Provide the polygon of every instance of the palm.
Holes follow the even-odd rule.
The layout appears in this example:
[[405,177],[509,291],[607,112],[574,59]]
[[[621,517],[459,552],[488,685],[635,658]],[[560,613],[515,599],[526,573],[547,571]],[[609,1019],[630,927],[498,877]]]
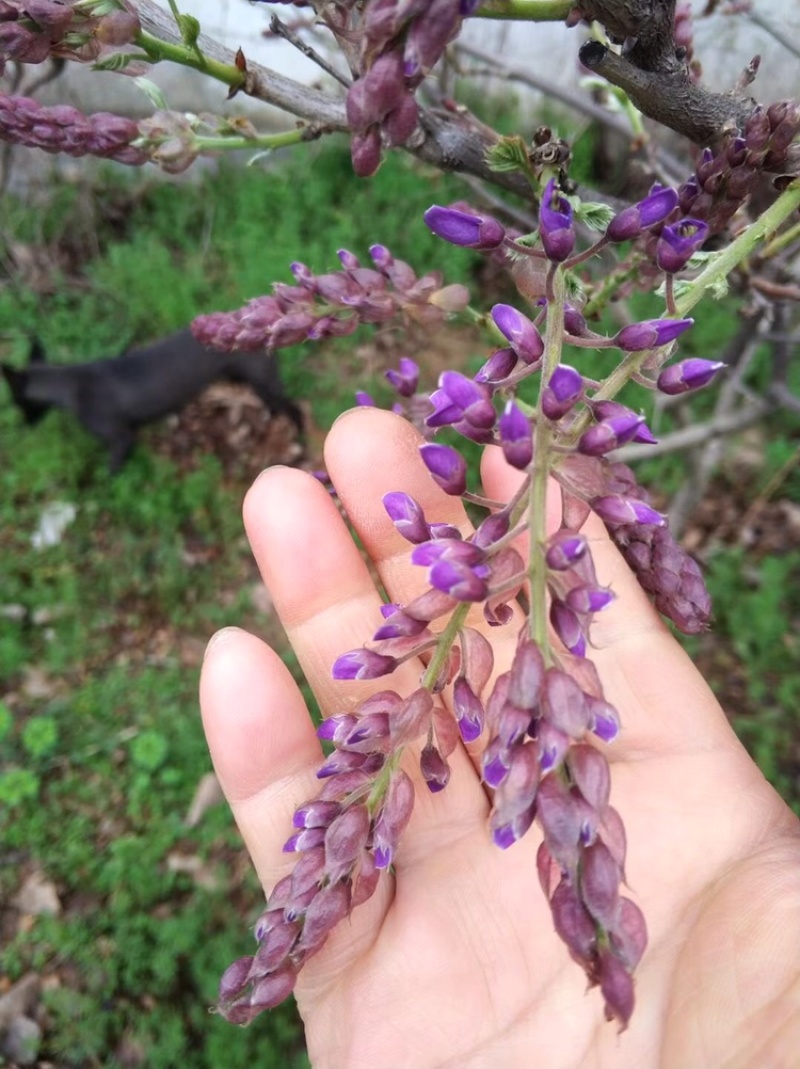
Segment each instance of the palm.
[[[556,937],[535,873],[536,832],[506,852],[497,851],[485,833],[489,804],[466,749],[453,754],[453,776],[447,791],[433,797],[422,789],[392,877],[333,936],[302,973],[297,993],[315,1066],[534,1066],[708,1066],[763,1064],[762,1041],[788,1060],[797,1038],[785,1024],[792,984],[798,984],[799,912],[790,910],[800,895],[800,845],[797,824],[738,744],[702,680],[650,611],[610,545],[598,541],[594,558],[621,598],[593,631],[598,669],[627,729],[611,749],[614,804],[627,822],[629,888],[648,916],[651,944],[637,974],[637,1013],[622,1040],[603,1019],[601,1003]],[[203,684],[204,714],[214,761],[262,880],[267,888],[289,867],[281,849],[293,806],[310,794],[319,751],[296,688],[273,654],[251,637],[238,632],[210,658]],[[346,706],[346,691],[328,674],[334,656],[365,641],[374,625],[377,598],[372,582],[325,494],[299,472],[274,472],[254,489],[245,512],[257,560],[324,713]],[[328,468],[391,597],[402,602],[418,591],[422,578],[404,565],[404,545],[381,515],[380,496],[392,488],[414,493],[432,517],[463,523],[460,506],[437,492],[415,462],[411,429],[383,413],[362,412],[336,426],[328,445]],[[483,476],[490,493],[502,497],[513,474],[491,457]],[[491,634],[499,666],[509,659],[514,636],[502,630]],[[391,686],[415,685],[416,670],[408,665],[393,676]]]

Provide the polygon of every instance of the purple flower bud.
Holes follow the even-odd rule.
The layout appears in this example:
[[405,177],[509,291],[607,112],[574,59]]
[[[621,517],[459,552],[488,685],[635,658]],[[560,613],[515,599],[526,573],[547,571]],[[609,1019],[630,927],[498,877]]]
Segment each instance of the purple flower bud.
[[545,672],[544,658],[539,647],[534,641],[527,639],[519,644],[515,653],[508,679],[507,692],[507,701],[517,708],[528,711],[528,720],[539,704]]
[[436,389],[429,396],[430,402],[433,406],[433,412],[425,418],[426,426],[433,427],[447,426],[456,423],[462,416],[462,409],[454,403],[451,397],[443,389]]
[[572,209],[566,197],[557,190],[555,179],[551,179],[544,190],[539,212],[539,231],[545,253],[552,262],[560,263],[567,259],[573,250],[575,242],[575,234],[572,218]]
[[[635,418],[637,414],[630,409],[616,401],[606,400],[590,401],[590,406],[595,417],[599,420],[604,420],[625,416]],[[656,444],[658,440],[653,436],[646,424],[642,422],[630,440],[647,444]]]
[[551,773],[542,778],[537,796],[537,814],[548,848],[557,862],[567,868],[573,868],[577,860],[579,839],[581,828],[579,811],[573,797],[557,775]]
[[580,560],[584,557],[588,549],[588,543],[585,536],[575,531],[564,528],[555,533],[549,540],[545,556],[546,563],[549,568],[558,571],[565,571],[570,569]]
[[411,553],[411,562],[417,565],[428,567],[442,559],[449,560],[472,567],[485,561],[487,555],[483,549],[472,542],[459,539],[439,539],[419,544]]
[[379,642],[384,640],[405,637],[412,637],[420,634],[427,628],[427,622],[413,618],[401,609],[397,609],[392,613],[387,615],[384,624],[373,634],[373,641]]
[[541,770],[543,774],[561,766],[570,747],[570,739],[564,732],[555,727],[548,721],[541,719],[537,722],[536,737],[537,749]]
[[709,233],[709,225],[697,219],[686,218],[671,226],[665,226],[662,230],[656,246],[656,263],[659,268],[668,273],[678,272],[684,267],[706,239]]
[[399,362],[398,370],[390,369],[384,375],[402,397],[412,397],[417,388],[419,379],[419,368],[415,361],[403,356]]
[[359,260],[353,253],[346,249],[342,248],[337,251],[337,256],[345,270],[355,270],[361,267]]
[[700,388],[708,384],[720,370],[726,366],[723,362],[712,361],[699,358],[692,358],[669,366],[661,371],[657,380],[657,386],[660,391],[669,395],[677,395],[691,390]]
[[588,702],[591,717],[590,726],[591,731],[605,742],[610,743],[619,735],[620,726],[619,717],[614,707],[601,699],[589,697]]
[[586,336],[589,332],[585,318],[575,307],[567,303],[564,307],[564,327],[567,334],[578,337]]
[[378,269],[383,271],[391,268],[394,262],[394,258],[389,250],[386,246],[379,244],[375,244],[369,247],[370,256],[373,262]]
[[246,956],[236,960],[227,968],[220,979],[218,996],[220,1003],[225,1003],[239,996],[247,988],[249,974],[254,960],[252,956]]
[[311,285],[314,281],[314,277],[313,273],[309,267],[301,262],[291,262],[290,269],[298,284],[303,285]]
[[420,758],[420,770],[431,793],[437,793],[445,788],[450,778],[450,768],[446,760],[435,746],[429,744],[423,748]]
[[287,853],[294,852],[299,852],[312,849],[321,845],[325,839],[326,829],[323,825],[322,827],[311,827],[307,829],[303,829],[292,835],[283,845],[282,850]]
[[540,777],[540,769],[536,745],[532,743],[524,743],[514,747],[511,755],[509,772],[495,798],[493,818],[497,818],[496,825],[502,825],[523,814],[529,812],[531,817],[525,824],[522,833],[529,827],[534,815],[534,804]]
[[505,779],[509,772],[511,757],[509,749],[499,737],[495,737],[489,744],[483,754],[481,760],[483,778],[485,783],[492,788],[497,788]]
[[324,839],[326,875],[332,880],[339,879],[348,872],[366,844],[370,828],[370,816],[366,805],[350,805],[333,821],[325,831]]
[[666,522],[664,516],[640,500],[619,494],[610,494],[592,500],[591,505],[593,509],[605,523],[614,525],[625,524],[642,524],[662,527]]
[[568,365],[560,364],[553,372],[543,389],[542,396],[542,411],[547,418],[554,421],[559,419],[572,409],[581,396],[583,389],[583,378],[577,370]]
[[675,189],[668,187],[655,188],[647,197],[625,209],[611,221],[606,231],[606,236],[610,242],[618,242],[630,240],[636,237],[644,230],[666,219],[678,204],[678,194]]
[[376,403],[373,397],[369,393],[359,390],[355,392],[355,399],[358,406],[367,407],[376,407]]
[[398,769],[392,776],[386,791],[382,807],[375,821],[372,838],[372,847],[374,854],[376,867],[380,869],[390,865],[401,836],[412,814],[415,800],[415,791],[412,781],[404,771]]
[[550,604],[550,621],[556,633],[565,646],[576,656],[584,658],[586,651],[586,639],[579,619],[576,613],[563,602],[555,597]]
[[502,382],[510,375],[517,363],[517,356],[513,348],[503,348],[495,351],[476,374],[473,380],[479,383],[488,383],[492,384]]
[[500,247],[505,239],[505,228],[496,220],[489,216],[468,213],[451,208],[434,205],[425,212],[423,217],[426,224],[433,233],[454,245],[481,250],[488,250]]
[[523,362],[529,365],[534,363],[542,356],[544,349],[544,344],[539,332],[531,320],[510,305],[502,304],[495,304],[491,310],[492,317],[500,332],[507,338],[515,352]]
[[579,452],[589,456],[601,456],[617,448],[624,443],[631,441],[645,421],[643,416],[632,413],[626,415],[616,416],[598,423],[588,428],[580,438],[577,447]]
[[455,681],[453,696],[454,709],[463,742],[474,742],[482,733],[485,714],[483,706],[476,694],[472,691],[465,678],[461,677]]
[[498,426],[501,446],[506,460],[512,466],[520,470],[525,470],[530,465],[533,454],[533,445],[531,424],[529,420],[513,401],[509,400],[504,411],[499,420]]
[[337,749],[325,760],[316,773],[317,778],[323,779],[353,772],[364,768],[368,760],[366,755],[350,751],[342,751]]
[[521,839],[528,830],[533,822],[535,815],[535,806],[531,805],[529,808],[511,818],[510,820],[504,821],[502,815],[496,812],[492,814],[490,825],[493,844],[499,848],[505,850]]
[[643,954],[647,944],[647,931],[645,919],[639,907],[629,899],[622,897],[619,901],[619,910],[614,927],[609,933],[612,947],[615,954],[629,970],[633,970],[638,964]]
[[384,656],[368,649],[363,648],[350,651],[340,656],[334,663],[332,671],[332,677],[337,680],[366,680],[378,678],[393,672],[397,664],[396,658]]
[[620,961],[610,951],[603,951],[600,955],[600,962],[598,971],[601,993],[605,1001],[605,1013],[607,1020],[619,1020],[621,1030],[626,1029],[633,1011],[635,1002],[633,980],[631,976]]
[[[496,415],[489,390],[483,385],[457,371],[444,371],[439,380],[439,390],[462,415],[467,422],[478,428],[489,429],[494,426]],[[429,426],[436,426],[438,422],[429,417],[426,421]]]
[[543,690],[542,713],[552,725],[572,738],[580,738],[591,723],[591,714],[587,698],[574,678],[559,669],[551,668],[546,672]]
[[568,763],[571,778],[586,801],[595,809],[602,812],[608,804],[610,789],[610,775],[608,763],[603,755],[594,746],[586,745],[572,746],[568,756]]
[[505,510],[488,516],[477,528],[472,538],[474,544],[482,548],[489,548],[506,535],[510,525],[509,515]]
[[581,901],[574,887],[567,878],[562,878],[553,894],[550,902],[554,926],[558,935],[581,963],[587,966],[593,961],[596,947],[596,930],[594,922]]
[[387,493],[382,499],[386,512],[400,534],[408,541],[413,544],[423,543],[430,538],[430,529],[426,521],[422,508],[414,498],[407,494],[398,491]]
[[448,494],[454,496],[460,496],[466,489],[466,462],[458,451],[449,446],[432,443],[426,443],[419,448],[423,461],[437,484]]
[[349,915],[351,902],[351,886],[349,882],[332,882],[319,890],[305,912],[302,933],[297,947],[308,952],[319,947],[333,928]]
[[354,714],[348,713],[331,716],[322,721],[317,730],[317,734],[320,739],[333,742],[334,746],[341,746],[357,722],[357,718]]
[[293,827],[300,829],[327,827],[330,822],[341,812],[341,804],[334,801],[322,801],[315,799],[296,810],[293,816]]
[[350,732],[342,745],[343,749],[370,754],[374,751],[382,751],[386,748],[380,744],[388,740],[389,732],[389,718],[387,713],[375,711],[359,717],[356,724]]
[[664,345],[674,340],[694,323],[694,319],[660,319],[645,321],[628,325],[621,330],[613,340],[615,346],[625,351],[632,352],[638,352]]
[[467,602],[481,602],[487,597],[488,587],[484,576],[478,574],[478,569],[489,570],[484,566],[480,565],[474,568],[459,562],[442,559],[434,564],[429,573],[429,580],[434,588],[443,592],[458,601]]
[[570,590],[567,594],[565,599],[567,604],[574,612],[582,614],[592,614],[600,611],[606,607],[613,601],[615,596],[611,590],[587,585],[580,585]]

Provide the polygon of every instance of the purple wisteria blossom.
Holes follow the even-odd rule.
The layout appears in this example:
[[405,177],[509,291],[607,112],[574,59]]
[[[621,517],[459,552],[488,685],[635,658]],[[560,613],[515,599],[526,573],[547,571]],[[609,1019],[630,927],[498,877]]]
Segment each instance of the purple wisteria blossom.
[[612,219],[606,230],[606,238],[612,242],[620,242],[632,240],[640,235],[642,231],[666,220],[678,205],[678,192],[670,187],[655,186],[646,198],[626,208]]
[[623,328],[613,339],[613,344],[624,351],[633,352],[638,352],[664,345],[673,341],[693,325],[694,319],[657,319],[631,324]]
[[433,233],[452,244],[472,249],[489,250],[499,248],[505,239],[505,228],[496,220],[489,216],[467,213],[454,208],[432,206],[424,213],[424,221]]
[[557,188],[555,180],[551,179],[545,188],[540,205],[539,218],[539,232],[546,255],[553,263],[561,263],[569,257],[575,245],[575,235],[572,209],[567,199]]
[[669,366],[662,370],[657,379],[657,386],[660,391],[669,395],[674,395],[701,388],[709,384],[720,370],[726,366],[723,362],[711,361],[699,358],[692,358]]
[[683,269],[694,254],[702,245],[710,233],[708,224],[700,220],[686,218],[673,225],[662,228],[656,247],[656,263],[659,268],[668,273],[674,273]]

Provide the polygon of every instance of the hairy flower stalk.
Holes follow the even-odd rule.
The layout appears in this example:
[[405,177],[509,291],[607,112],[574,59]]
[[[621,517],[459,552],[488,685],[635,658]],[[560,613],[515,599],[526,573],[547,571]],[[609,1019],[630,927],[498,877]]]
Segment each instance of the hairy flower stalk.
[[[539,235],[546,259],[543,297],[533,320],[513,305],[495,305],[490,318],[508,345],[493,352],[475,376],[445,369],[430,394],[419,393],[419,367],[407,356],[386,375],[425,432],[419,461],[445,494],[463,497],[486,511],[470,535],[440,521],[406,493],[394,490],[383,497],[387,518],[409,544],[410,563],[426,571],[427,588],[407,604],[386,604],[363,646],[340,654],[332,669],[338,680],[378,680],[424,653],[426,665],[416,690],[406,697],[387,689],[325,722],[319,732],[334,748],[318,772],[324,786],[297,813],[285,850],[300,854],[295,870],[274,888],[256,932],[259,946],[254,956],[235,961],[223,978],[219,1009],[232,1020],[244,1022],[291,991],[298,971],[337,923],[370,894],[402,848],[401,836],[412,811],[415,779],[433,793],[448,789],[450,756],[459,742],[481,745],[481,774],[493,801],[487,834],[500,849],[510,849],[535,826],[540,840],[536,865],[555,929],[602,998],[607,1018],[626,1028],[635,1005],[634,972],[648,941],[640,907],[622,893],[627,843],[621,814],[611,805],[611,777],[604,751],[622,729],[617,711],[606,699],[590,655],[594,618],[612,603],[615,592],[600,583],[583,525],[591,510],[602,520],[655,607],[688,634],[705,629],[711,606],[698,567],[676,543],[666,521],[627,467],[613,460],[613,450],[627,441],[655,442],[641,414],[613,399],[631,377],[669,394],[702,388],[722,369],[719,363],[695,357],[672,363],[673,350],[694,322],[675,313],[625,326],[611,340],[592,333],[580,311],[566,302],[566,276],[575,239],[571,205],[552,180],[545,191]],[[317,277],[303,264],[293,264],[296,286],[281,286],[238,313],[198,321],[199,336],[227,346],[280,345],[323,334],[330,323],[383,322],[398,311],[453,308],[463,299],[443,301],[440,278],[417,275],[382,246],[372,247],[373,268],[364,269],[351,253],[341,252],[342,272]],[[660,257],[667,269],[682,269],[707,232],[701,220],[663,227],[677,203],[677,192],[659,188],[618,218],[609,243],[662,227]],[[495,503],[468,489],[468,465],[457,447],[433,439],[444,427],[474,442],[499,445],[519,477],[519,487],[509,502]],[[425,219],[436,236],[459,245],[493,248],[505,240],[489,219],[454,209],[430,209]],[[563,345],[623,350],[619,364],[598,381],[562,362]],[[479,606],[487,628],[514,626],[517,647],[510,666],[493,678],[492,646],[466,619]],[[561,516],[555,530],[547,529],[547,494],[554,481],[561,487]],[[539,383],[534,407],[519,399],[516,388],[528,378]],[[527,534],[527,561],[517,551],[522,533]]]

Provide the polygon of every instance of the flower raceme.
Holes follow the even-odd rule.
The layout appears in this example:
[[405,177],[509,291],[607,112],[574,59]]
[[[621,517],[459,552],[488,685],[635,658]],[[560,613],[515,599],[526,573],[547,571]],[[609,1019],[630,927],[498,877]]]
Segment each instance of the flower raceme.
[[[446,791],[454,747],[467,742],[479,751],[481,774],[493,804],[486,834],[502,850],[512,849],[536,824],[541,838],[536,867],[556,931],[603,999],[606,1015],[625,1028],[634,1009],[634,972],[648,941],[639,905],[622,894],[627,844],[621,815],[611,803],[611,777],[605,751],[622,728],[590,658],[594,619],[612,603],[615,594],[598,580],[590,542],[580,529],[591,509],[601,519],[657,608],[689,634],[705,628],[711,608],[698,568],[673,540],[666,522],[628,468],[608,457],[624,443],[655,441],[642,414],[617,402],[606,388],[561,359],[564,345],[622,350],[641,383],[670,394],[696,389],[710,381],[722,365],[694,358],[669,364],[673,347],[693,321],[669,316],[627,325],[611,339],[593,333],[579,309],[564,302],[563,277],[576,242],[570,203],[551,180],[541,197],[539,235],[547,262],[547,293],[530,317],[509,303],[491,308],[491,325],[507,344],[491,352],[477,374],[445,369],[431,393],[420,393],[420,368],[406,355],[385,376],[397,393],[396,409],[412,418],[421,431],[420,462],[446,496],[463,497],[478,513],[470,533],[452,526],[399,487],[383,496],[386,519],[408,544],[410,565],[425,572],[421,593],[405,603],[386,603],[362,646],[341,653],[331,670],[338,681],[388,686],[322,723],[318,733],[331,749],[318,771],[319,790],[298,808],[284,850],[297,858],[293,871],[274,887],[256,929],[256,952],[233,963],[221,980],[219,1009],[229,1019],[242,1024],[289,995],[304,964],[341,920],[373,894],[382,875],[402,857],[402,840],[418,790]],[[435,274],[419,277],[384,246],[375,245],[367,269],[350,252],[340,252],[341,271],[318,276],[302,263],[292,264],[295,285],[281,285],[238,312],[200,318],[194,328],[205,341],[220,348],[278,346],[353,330],[359,322],[385,323],[401,313],[429,323],[467,303]],[[443,431],[475,443],[497,445],[519,475],[517,492],[506,502],[491,501],[475,488],[465,456],[455,444],[434,439]],[[486,216],[436,206],[425,214],[430,229],[441,238],[470,248],[495,249],[507,242],[503,226]],[[676,191],[658,188],[615,219],[603,241],[628,241],[650,228],[662,227],[679,204]],[[510,665],[495,667],[492,648],[481,629],[513,628],[517,643]],[[549,533],[537,507],[549,478],[561,488],[561,523]],[[424,665],[416,689],[405,695],[390,688],[394,670],[408,662]],[[538,382],[537,402],[523,401],[516,388]],[[699,225],[692,235],[677,231],[681,241],[698,241]]]

